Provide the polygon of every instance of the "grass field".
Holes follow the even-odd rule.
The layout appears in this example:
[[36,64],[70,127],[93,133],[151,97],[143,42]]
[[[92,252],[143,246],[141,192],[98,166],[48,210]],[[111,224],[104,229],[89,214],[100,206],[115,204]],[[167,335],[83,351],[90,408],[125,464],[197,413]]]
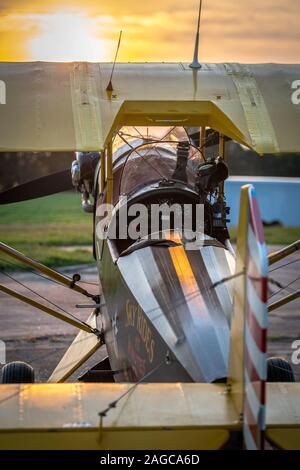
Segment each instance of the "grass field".
[[[92,243],[93,215],[82,212],[79,194],[68,192],[21,203],[0,206],[0,240],[9,245],[49,266],[62,266],[94,262],[91,252]],[[1,267],[13,268],[6,260],[12,261],[8,257],[1,255],[0,262]]]
[[[272,227],[264,227],[264,232],[266,243],[272,245],[287,245],[299,239],[300,239],[300,227],[294,227],[276,226]],[[237,231],[235,227],[230,228],[230,233],[232,242],[235,242],[236,240]]]
[[[9,245],[49,266],[62,266],[94,262],[91,252],[92,242],[92,214],[87,214],[82,211],[79,194],[65,193],[15,204],[0,206],[0,241]],[[288,244],[300,238],[300,228],[278,227],[266,227],[265,232],[267,244]],[[13,268],[6,260],[12,260],[0,254],[0,267]],[[236,235],[236,229],[232,228],[231,233],[234,242]]]

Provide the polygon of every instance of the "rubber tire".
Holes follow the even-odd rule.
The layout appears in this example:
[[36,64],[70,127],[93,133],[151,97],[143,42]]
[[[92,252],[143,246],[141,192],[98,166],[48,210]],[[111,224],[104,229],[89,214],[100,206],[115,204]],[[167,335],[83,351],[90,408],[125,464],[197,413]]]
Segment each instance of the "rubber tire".
[[295,382],[294,373],[291,366],[287,360],[278,357],[274,357],[267,360],[267,382]]
[[7,364],[2,368],[1,375],[1,384],[24,383],[34,383],[35,379],[34,374],[34,369],[28,364],[24,362],[19,361],[15,361]]

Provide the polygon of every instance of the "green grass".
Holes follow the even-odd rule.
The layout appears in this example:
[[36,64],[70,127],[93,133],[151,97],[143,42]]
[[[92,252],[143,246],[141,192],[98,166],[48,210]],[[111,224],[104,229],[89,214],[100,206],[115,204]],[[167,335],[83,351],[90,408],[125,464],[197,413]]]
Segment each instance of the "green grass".
[[21,225],[26,224],[63,224],[88,223],[91,221],[91,215],[83,212],[81,208],[80,195],[72,192],[66,192],[54,195],[24,202],[0,206],[0,225],[15,224]]
[[[81,208],[80,195],[69,192],[15,204],[0,206],[0,240],[29,256],[39,260],[49,266],[64,266],[68,265],[94,262],[92,255],[87,249],[92,247],[92,215],[84,213]],[[288,244],[300,238],[300,228],[280,227],[265,227],[266,242],[270,244]],[[3,259],[12,260],[0,254],[0,267],[14,268]],[[230,232],[234,242],[236,237],[236,228],[231,228]],[[73,247],[67,249],[63,247]]]
[[[287,227],[276,226],[272,227],[264,227],[264,231],[265,239],[267,244],[276,245],[287,245],[292,243],[295,241],[300,239],[300,227]],[[230,235],[233,242],[237,241],[236,240],[237,232],[236,226],[230,229]]]
[[62,222],[47,224],[0,224],[0,235],[2,243],[10,244],[14,246],[19,245],[33,245],[37,244],[46,247],[58,247],[64,245],[92,245],[92,221],[87,218],[86,222],[70,223],[62,223]]
[[[73,264],[90,263],[94,261],[92,255],[87,249],[92,247],[92,215],[84,213],[81,208],[80,195],[73,193],[64,193],[52,196],[10,205],[0,206],[0,240],[29,256],[36,259],[49,266],[64,266]],[[6,260],[11,262],[12,260],[6,256],[1,254],[0,267],[13,268]],[[63,249],[69,246],[73,249]],[[17,266],[19,262],[13,261]]]

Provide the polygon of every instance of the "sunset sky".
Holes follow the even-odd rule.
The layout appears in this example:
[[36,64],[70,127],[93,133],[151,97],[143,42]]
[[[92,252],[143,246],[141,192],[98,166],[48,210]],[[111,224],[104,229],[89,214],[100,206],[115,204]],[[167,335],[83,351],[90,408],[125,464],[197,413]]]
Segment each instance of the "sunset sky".
[[[123,37],[119,57],[119,61],[190,61],[192,56],[199,0],[47,0],[0,0],[0,61],[45,60],[70,61],[75,60],[112,61],[115,51],[119,30],[123,29]],[[201,33],[200,60],[208,62],[234,61],[239,62],[300,62],[300,0],[204,0]]]

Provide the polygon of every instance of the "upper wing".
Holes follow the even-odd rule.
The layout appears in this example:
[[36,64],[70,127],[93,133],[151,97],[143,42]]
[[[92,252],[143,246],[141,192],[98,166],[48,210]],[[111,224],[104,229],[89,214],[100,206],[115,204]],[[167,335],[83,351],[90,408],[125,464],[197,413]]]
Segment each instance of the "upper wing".
[[200,70],[192,70],[184,63],[161,64],[151,63],[117,64],[113,81],[114,91],[108,95],[106,91],[112,64],[98,63],[56,63],[37,62],[33,63],[0,63],[0,80],[3,98],[0,105],[0,151],[98,151],[103,149],[109,138],[119,125],[177,125],[192,126],[207,125],[261,153],[300,152],[300,104],[293,104],[292,96],[295,91],[294,87],[300,77],[300,65],[280,65],[268,64],[252,65],[230,64],[204,64]]

